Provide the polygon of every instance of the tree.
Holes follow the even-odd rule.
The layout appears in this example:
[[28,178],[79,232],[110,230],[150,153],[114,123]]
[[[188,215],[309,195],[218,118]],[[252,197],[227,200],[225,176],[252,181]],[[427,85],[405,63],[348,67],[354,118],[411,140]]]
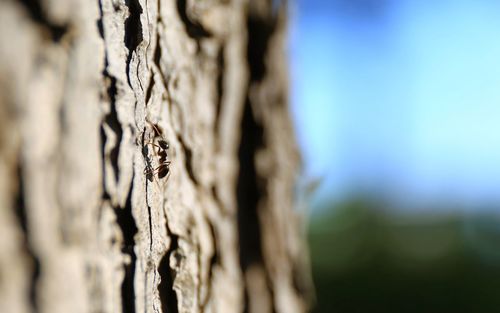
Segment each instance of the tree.
[[300,164],[288,111],[286,59],[283,52],[286,24],[286,11],[283,4],[273,9],[271,1],[111,0],[89,1],[12,0],[0,2],[0,253],[0,312],[302,312],[307,310],[310,287],[306,262],[307,254],[302,239],[300,216],[294,211],[293,188]]

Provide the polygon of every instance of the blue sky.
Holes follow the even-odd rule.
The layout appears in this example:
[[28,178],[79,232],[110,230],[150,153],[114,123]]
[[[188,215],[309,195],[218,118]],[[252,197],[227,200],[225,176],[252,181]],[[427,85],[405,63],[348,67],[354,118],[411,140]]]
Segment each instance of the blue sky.
[[455,0],[422,1],[398,0],[345,0],[317,1],[298,0],[292,10],[290,53],[292,71],[292,111],[305,163],[305,176],[324,178],[317,197],[339,200],[353,192],[366,190],[383,195],[407,205],[427,205],[437,202],[473,207],[500,202],[500,2],[492,0],[459,1]]

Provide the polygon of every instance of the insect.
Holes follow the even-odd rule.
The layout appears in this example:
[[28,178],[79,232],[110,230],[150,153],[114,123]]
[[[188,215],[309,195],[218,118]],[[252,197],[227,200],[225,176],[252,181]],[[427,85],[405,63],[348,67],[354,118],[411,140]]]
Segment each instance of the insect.
[[148,123],[152,126],[154,133],[153,139],[144,144],[149,145],[153,148],[154,155],[158,157],[157,167],[153,168],[150,161],[148,161],[148,165],[145,170],[144,173],[149,181],[153,181],[155,174],[160,179],[167,177],[166,179],[168,179],[170,172],[170,167],[171,161],[168,160],[168,156],[167,152],[169,148],[168,142],[164,139],[162,130],[160,129],[158,125],[148,121]]

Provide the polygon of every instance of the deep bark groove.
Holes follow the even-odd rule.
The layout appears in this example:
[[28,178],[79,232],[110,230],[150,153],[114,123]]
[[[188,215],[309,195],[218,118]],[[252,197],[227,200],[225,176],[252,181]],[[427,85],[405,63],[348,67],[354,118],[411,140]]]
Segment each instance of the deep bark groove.
[[147,89],[146,88],[146,93],[145,100],[146,106],[148,104],[151,97],[153,88],[155,83],[154,82],[154,73],[152,70],[150,73],[150,78]]
[[[266,145],[264,132],[265,128],[261,120],[257,120],[253,110],[258,107],[265,108],[267,104],[254,98],[250,93],[253,87],[262,88],[260,85],[268,73],[266,66],[266,57],[269,52],[270,40],[276,31],[277,19],[273,17],[272,12],[267,15],[259,15],[250,11],[246,19],[247,38],[246,55],[250,75],[243,115],[241,140],[239,150],[239,157],[240,169],[237,188],[238,202],[238,217],[240,248],[240,262],[244,275],[251,265],[256,265],[262,269],[265,282],[266,291],[270,304],[269,310],[276,312],[275,294],[273,282],[269,267],[264,257],[262,232],[261,217],[259,209],[268,198],[268,177],[264,177],[257,173],[256,164],[258,150],[270,150]],[[245,285],[245,312],[249,312],[250,306],[249,301],[254,301],[248,293],[248,286]]]
[[251,81],[261,81],[266,74],[265,56],[268,50],[269,41],[276,28],[276,18],[266,18],[250,13],[247,20],[248,41],[247,50],[247,55],[249,66]]
[[193,182],[197,184],[198,182],[194,172],[192,160],[193,154],[191,149],[185,142],[182,136],[178,134],[177,138],[184,153],[185,159],[185,167],[190,178]]
[[240,168],[237,185],[238,215],[238,223],[240,250],[240,264],[244,272],[252,263],[262,263],[262,254],[260,224],[257,211],[260,193],[254,159],[256,150],[262,146],[262,130],[255,120],[250,103],[246,104],[244,110],[242,125],[242,133],[239,151],[239,158]]
[[33,268],[30,280],[29,289],[29,301],[33,312],[37,312],[39,311],[37,299],[37,288],[40,275],[40,262],[35,253],[29,239],[29,229],[28,220],[25,203],[24,180],[22,166],[18,164],[18,187],[16,201],[16,213],[22,232],[24,249],[29,257]]
[[125,0],[126,4],[129,10],[129,17],[125,21],[125,32],[124,43],[128,50],[128,54],[126,64],[126,71],[129,85],[132,89],[132,85],[130,79],[130,64],[132,57],[133,53],[142,41],[143,41],[142,26],[140,15],[144,12],[138,0]]
[[110,150],[109,155],[110,162],[112,166],[116,182],[119,182],[120,174],[118,162],[118,158],[120,150],[121,141],[123,136],[123,130],[121,124],[118,119],[118,114],[116,110],[117,80],[112,76],[105,70],[103,74],[107,88],[107,94],[109,98],[110,102],[110,112],[104,117],[104,121],[116,135],[116,141],[114,147]]
[[187,13],[187,0],[177,0],[177,9],[179,16],[184,24],[187,35],[195,40],[199,40],[205,37],[210,37],[211,35],[202,25],[190,19]]
[[162,280],[158,286],[158,291],[159,291],[162,309],[163,312],[167,312],[178,313],[178,304],[177,295],[174,289],[174,282],[176,274],[174,270],[170,266],[170,258],[173,253],[178,249],[178,236],[169,232],[171,242],[169,250],[165,254],[162,258],[159,264],[158,271]]
[[136,268],[136,260],[137,258],[134,250],[135,244],[135,240],[134,238],[138,231],[138,229],[134,218],[132,214],[132,185],[124,208],[115,208],[114,210],[117,218],[117,222],[123,235],[124,241],[122,251],[124,253],[130,257],[130,263],[124,265],[125,275],[122,285],[121,291],[122,295],[122,308],[124,313],[136,313],[135,304],[135,293],[134,280]]
[[224,57],[225,49],[223,43],[218,52],[217,59],[217,64],[218,70],[216,82],[217,97],[215,102],[216,108],[214,124],[215,129],[215,133],[218,134],[220,125],[220,118],[222,107],[224,88],[223,89],[225,70],[225,55]]
[[[165,75],[164,70],[161,65],[162,49],[161,47],[160,32],[158,28],[157,32],[156,39],[156,44],[153,55],[153,61],[158,70],[158,74],[160,75],[162,82],[163,85],[166,90],[166,91],[168,95],[168,75]],[[161,17],[159,15],[158,20],[158,27],[164,27],[163,24]],[[158,9],[160,9],[160,0],[158,3]],[[149,98],[148,97],[146,103],[148,103]]]
[[[261,227],[258,214],[258,206],[262,193],[255,166],[255,153],[263,144],[263,130],[261,126],[257,124],[253,114],[250,102],[247,101],[243,113],[241,142],[238,151],[240,168],[237,183],[238,218],[239,251],[240,265],[244,274],[252,265],[258,265],[264,267],[264,262],[262,254],[262,248]],[[244,312],[249,312],[249,307],[250,295],[249,297],[247,286],[245,284],[245,295]]]
[[210,232],[212,240],[214,245],[213,250],[213,254],[210,259],[209,266],[209,270],[207,279],[208,283],[207,289],[208,289],[206,297],[202,303],[201,306],[202,311],[205,309],[210,298],[212,291],[212,281],[214,269],[219,263],[220,261],[219,245],[217,243],[217,238],[218,238],[216,234],[214,225],[208,220],[207,219],[207,224],[209,227]]
[[[115,146],[109,151],[109,158],[113,171],[116,182],[119,182],[120,174],[118,162],[118,158],[120,151],[120,146],[123,135],[123,128],[118,118],[118,114],[116,110],[116,101],[118,94],[117,83],[117,79],[108,72],[109,61],[108,58],[108,53],[105,48],[104,55],[104,68],[102,72],[103,80],[106,87],[106,97],[110,104],[110,112],[104,116],[104,123],[108,125],[111,130],[116,134],[116,139]],[[98,2],[99,14],[99,18],[97,22],[100,37],[104,42],[103,16],[102,5],[101,0]],[[105,162],[106,157],[105,145],[107,139],[105,133],[101,125],[101,144],[102,154]],[[104,190],[106,190],[106,185],[103,184]],[[102,175],[104,180],[106,175]],[[104,162],[103,169],[105,164]]]
[[47,30],[50,35],[51,39],[57,44],[68,31],[68,25],[58,25],[50,21],[46,16],[43,8],[39,0],[20,0],[19,2],[24,5],[31,17],[42,29]]

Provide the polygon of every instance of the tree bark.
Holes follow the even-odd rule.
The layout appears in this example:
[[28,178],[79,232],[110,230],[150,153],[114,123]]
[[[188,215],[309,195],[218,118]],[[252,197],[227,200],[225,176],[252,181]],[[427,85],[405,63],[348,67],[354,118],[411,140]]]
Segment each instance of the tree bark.
[[[271,1],[177,0],[70,0],[5,0],[0,5],[0,312],[307,312],[310,286],[300,217],[295,210],[294,186],[300,162],[288,113],[286,60],[284,50],[286,10],[283,4],[273,9]],[[161,137],[168,142],[169,175],[163,176],[153,169],[161,165]]]

